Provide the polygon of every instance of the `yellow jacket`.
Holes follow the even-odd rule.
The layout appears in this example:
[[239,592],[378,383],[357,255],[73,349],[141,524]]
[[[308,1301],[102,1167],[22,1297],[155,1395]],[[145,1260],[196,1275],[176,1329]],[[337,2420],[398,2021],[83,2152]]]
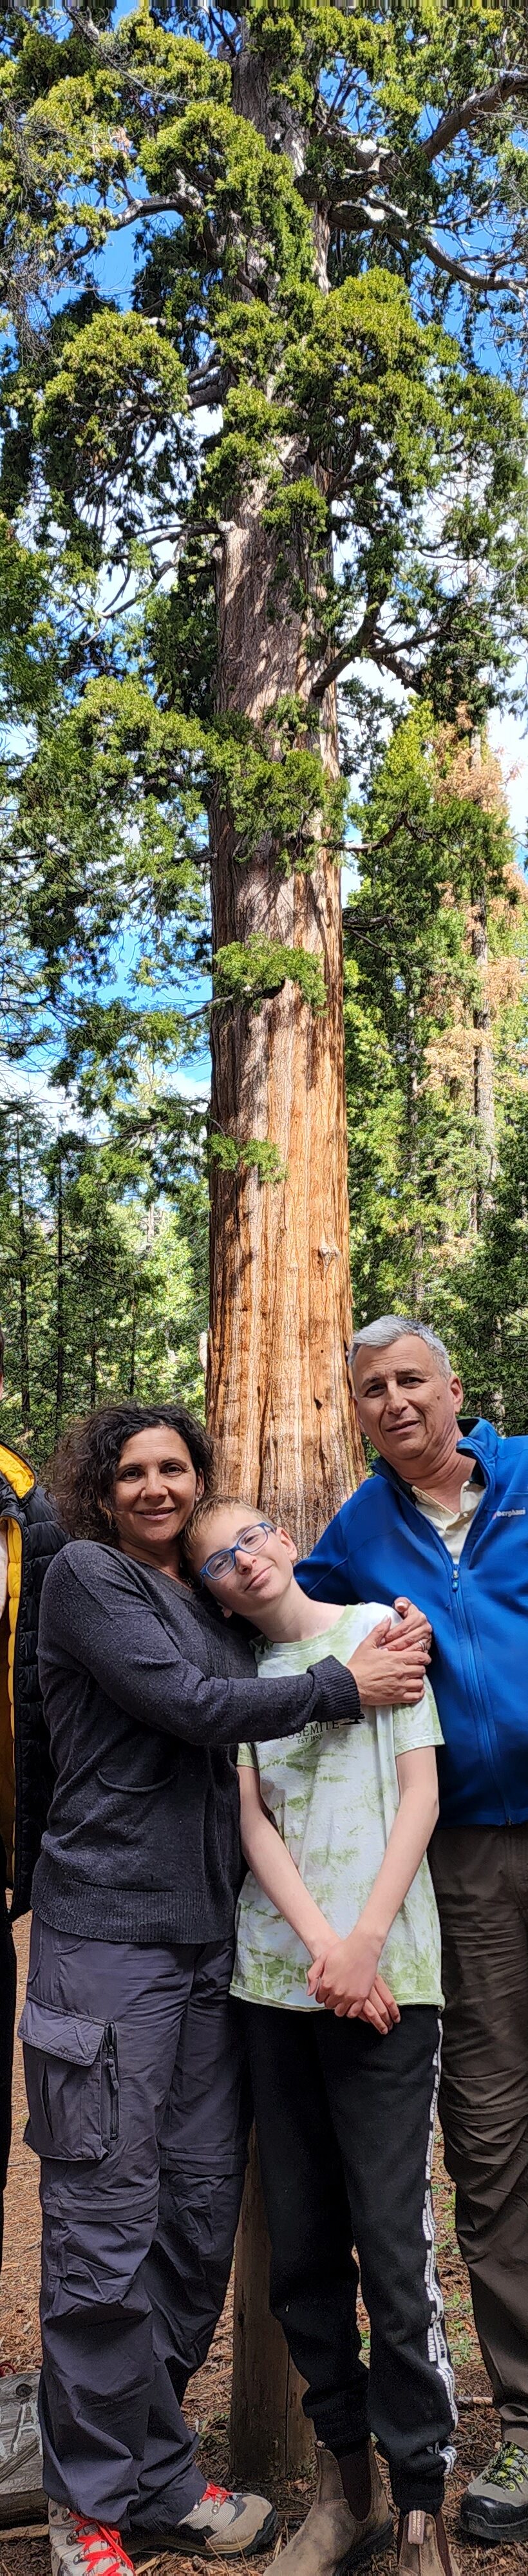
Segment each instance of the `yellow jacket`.
[[40,1595],[47,1566],[63,1539],[49,1504],[29,1465],[20,1455],[0,1443],[0,1521],[7,1544],[7,1596],[0,1624],[0,1832],[7,1856],[7,1884],[13,1888],[13,1915],[24,1912],[30,1904],[31,1882],[50,1799],[52,1780],[48,1740],[44,1722],[37,1667],[37,1636]]

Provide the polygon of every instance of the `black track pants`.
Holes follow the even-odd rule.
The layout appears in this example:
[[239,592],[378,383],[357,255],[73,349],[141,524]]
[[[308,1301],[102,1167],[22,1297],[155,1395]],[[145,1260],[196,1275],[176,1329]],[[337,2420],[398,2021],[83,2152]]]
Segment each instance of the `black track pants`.
[[[453,2386],[436,2265],[430,2177],[441,2029],[436,2008],[403,2007],[400,2023],[384,2040],[361,2021],[350,2022],[331,2013],[239,2004],[248,2046],[264,2194],[272,2247],[271,2305],[282,2324],[295,2364],[308,2383],[304,2405],[318,2436],[337,2455],[361,2445],[371,2427],[389,2464],[394,2503],[405,2513],[418,2506],[433,2514],[441,2507],[446,2467],[451,2466],[454,2423]],[[363,2296],[371,2322],[371,2371],[364,2367],[356,2318],[358,2274],[351,2252],[352,2238],[358,2250]]]

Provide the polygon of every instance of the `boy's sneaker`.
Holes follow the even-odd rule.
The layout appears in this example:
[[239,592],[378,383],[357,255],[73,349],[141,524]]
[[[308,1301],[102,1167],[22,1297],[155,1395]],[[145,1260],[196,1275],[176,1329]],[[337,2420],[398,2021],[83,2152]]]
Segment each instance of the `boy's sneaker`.
[[123,2548],[118,2531],[88,2520],[80,2514],[50,2499],[48,2506],[52,2576],[135,2576],[130,2560]]
[[397,2550],[397,2564],[398,2576],[460,2576],[460,2568],[450,2548],[442,2512],[434,2518],[425,2514],[400,2515]]
[[513,2443],[504,2442],[479,2476],[471,2481],[461,2503],[460,2521],[464,2536],[491,2541],[515,2542],[528,2537],[528,2450]]
[[369,2444],[370,2502],[367,2515],[360,2519],[352,2512],[345,2497],[338,2460],[322,2445],[318,2444],[318,2476],[316,2497],[304,2522],[281,2554],[277,2564],[277,2576],[309,2576],[345,2576],[345,2572],[368,2564],[393,2538],[393,2525],[373,2446]]
[[255,2552],[267,2546],[274,2536],[277,2528],[277,2514],[269,2501],[257,2494],[235,2490],[229,2491],[209,2481],[202,2496],[182,2522],[174,2525],[173,2544],[177,2549],[224,2558]]

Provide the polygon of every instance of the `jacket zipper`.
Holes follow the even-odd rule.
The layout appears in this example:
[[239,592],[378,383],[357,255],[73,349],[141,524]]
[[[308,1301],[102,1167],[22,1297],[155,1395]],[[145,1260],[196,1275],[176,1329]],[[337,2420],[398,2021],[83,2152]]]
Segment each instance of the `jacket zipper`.
[[18,1890],[18,1816],[21,1811],[21,1779],[22,1753],[20,1739],[20,1729],[16,1723],[17,1690],[20,1641],[22,1630],[22,1620],[26,1566],[25,1530],[23,1516],[11,1512],[10,1517],[16,1519],[21,1541],[20,1586],[14,1633],[12,1670],[13,1705],[12,1709],[14,1804],[12,1848],[13,1883],[11,1898],[11,1914],[15,1908]]
[[114,2142],[118,2138],[119,2120],[119,2088],[117,2054],[117,2034],[115,2025],[108,2021],[104,2034],[104,2058],[110,2086],[110,2141]]
[[[431,1536],[440,1549],[448,1564],[459,1624],[462,1630],[469,1649],[475,1718],[478,1737],[485,1755],[488,1770],[507,1825],[511,1822],[505,1806],[501,1788],[495,1770],[486,1718],[480,1690],[469,1621],[460,1587],[460,1562],[455,1564],[441,1535],[429,1521],[427,1525]],[[468,1538],[464,1543],[464,1548],[473,1535],[480,1508],[480,1504],[468,1529]],[[486,1480],[483,1502],[490,1489],[490,1481],[484,1462],[479,1458],[478,1463],[482,1467]]]
[[471,1671],[479,1734],[484,1739],[489,1770],[503,1814],[505,1824],[509,1825],[511,1821],[506,1809],[501,1787],[495,1769],[486,1716],[479,1687],[470,1626],[463,1594],[459,1589],[459,1567],[452,1567],[455,1579],[453,1587],[456,1595],[460,1624],[464,1631],[471,1661]]

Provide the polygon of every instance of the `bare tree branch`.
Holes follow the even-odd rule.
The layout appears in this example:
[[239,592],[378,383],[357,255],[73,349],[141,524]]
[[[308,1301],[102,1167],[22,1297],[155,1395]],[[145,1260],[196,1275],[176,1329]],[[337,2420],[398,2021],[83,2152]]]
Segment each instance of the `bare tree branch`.
[[195,218],[203,218],[204,212],[203,202],[198,193],[186,181],[182,172],[177,170],[171,192],[163,196],[148,196],[136,198],[127,190],[127,211],[121,215],[110,215],[109,220],[109,230],[118,231],[139,220],[166,212],[174,212],[184,217],[190,214]]
[[207,406],[215,406],[221,403],[225,392],[225,371],[213,362],[208,368],[189,375],[187,387],[190,405],[192,410]]
[[516,295],[520,303],[524,303],[526,291],[520,277],[506,271],[505,262],[508,254],[498,252],[486,266],[475,268],[464,259],[445,250],[422,225],[413,223],[412,215],[389,198],[353,198],[348,202],[343,200],[334,202],[331,216],[332,226],[342,231],[359,229],[363,221],[373,229],[385,230],[389,237],[399,240],[412,237],[434,266],[457,282],[479,290],[486,289],[493,292],[500,286]]
[[392,646],[377,628],[377,612],[367,612],[355,636],[351,637],[322,669],[310,692],[310,702],[319,703],[332,685],[359,657],[366,654],[383,670],[389,670],[405,689],[417,690],[417,672],[415,666],[405,658],[405,653]]
[[375,606],[367,608],[356,633],[341,645],[330,661],[325,663],[317,679],[313,684],[310,694],[311,701],[319,702],[345,669],[362,654],[373,653],[377,622],[383,601],[378,600]]
[[380,668],[388,669],[404,688],[415,691],[417,684],[417,674],[416,667],[405,659],[405,655],[392,647],[382,637],[372,646],[372,657]]
[[528,64],[515,70],[504,70],[487,90],[472,93],[445,113],[431,135],[420,143],[421,158],[429,164],[455,140],[458,134],[483,120],[494,116],[512,99],[521,99],[528,95]]

